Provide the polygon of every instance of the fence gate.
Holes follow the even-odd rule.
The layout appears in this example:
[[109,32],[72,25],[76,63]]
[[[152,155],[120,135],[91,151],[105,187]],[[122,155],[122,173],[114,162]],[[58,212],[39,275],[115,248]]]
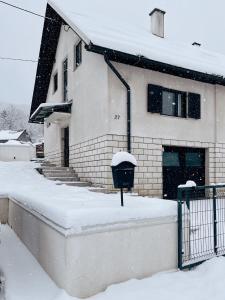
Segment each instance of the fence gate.
[[214,186],[209,186],[187,187],[178,189],[178,265],[179,269],[183,269],[192,267],[206,260],[216,256],[225,255],[225,185],[212,185]]

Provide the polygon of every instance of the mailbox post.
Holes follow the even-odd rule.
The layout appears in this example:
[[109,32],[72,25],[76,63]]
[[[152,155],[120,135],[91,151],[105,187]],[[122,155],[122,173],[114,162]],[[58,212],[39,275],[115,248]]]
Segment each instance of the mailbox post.
[[137,162],[134,156],[129,153],[125,152],[117,152],[113,157],[111,165],[113,178],[114,186],[116,189],[120,189],[121,193],[121,206],[124,206],[123,195],[123,189],[125,188],[129,189],[133,188],[134,184],[134,170],[137,165]]

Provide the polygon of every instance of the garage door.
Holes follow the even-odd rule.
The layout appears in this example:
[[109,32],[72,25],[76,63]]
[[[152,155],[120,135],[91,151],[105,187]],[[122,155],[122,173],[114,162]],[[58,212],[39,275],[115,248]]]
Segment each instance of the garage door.
[[172,147],[164,147],[163,158],[163,197],[167,199],[177,199],[177,187],[181,184],[185,184],[189,180],[195,181],[197,185],[205,185],[205,149],[190,148]]

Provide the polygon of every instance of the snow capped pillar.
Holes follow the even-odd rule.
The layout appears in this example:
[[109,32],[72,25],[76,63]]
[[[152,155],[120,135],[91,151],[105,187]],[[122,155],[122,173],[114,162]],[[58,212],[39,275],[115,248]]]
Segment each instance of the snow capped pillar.
[[156,8],[149,14],[151,18],[151,30],[152,34],[153,34],[159,37],[164,38],[164,19],[165,11],[163,11],[157,8]]

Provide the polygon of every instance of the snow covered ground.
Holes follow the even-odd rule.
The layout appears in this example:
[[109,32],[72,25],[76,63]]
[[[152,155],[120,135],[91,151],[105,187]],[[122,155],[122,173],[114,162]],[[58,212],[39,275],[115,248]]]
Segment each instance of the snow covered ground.
[[44,271],[35,259],[10,228],[5,225],[0,225],[0,269],[4,272],[6,283],[6,300],[64,300],[75,299],[66,295],[64,291],[60,290]]
[[66,229],[72,229],[75,231],[81,231],[83,227],[107,224],[123,223],[129,221],[140,220],[165,216],[175,216],[177,212],[176,202],[137,196],[125,195],[124,200],[125,204],[124,208],[120,207],[120,198],[119,194],[106,194],[90,192],[87,188],[72,187],[66,186],[58,186],[55,182],[48,180],[39,174],[33,169],[39,165],[28,162],[10,162],[8,163],[0,162],[0,195],[8,195],[32,210],[53,221],[53,222]]
[[[88,299],[93,300],[184,300],[225,300],[225,257],[220,257],[206,262],[193,271],[185,272],[171,272],[161,273],[149,278],[141,280],[133,280],[120,284],[109,287],[105,292]],[[6,278],[6,300],[76,300],[57,287],[43,270],[24,245],[20,241],[9,227],[1,224],[0,229],[0,269],[2,269]]]

